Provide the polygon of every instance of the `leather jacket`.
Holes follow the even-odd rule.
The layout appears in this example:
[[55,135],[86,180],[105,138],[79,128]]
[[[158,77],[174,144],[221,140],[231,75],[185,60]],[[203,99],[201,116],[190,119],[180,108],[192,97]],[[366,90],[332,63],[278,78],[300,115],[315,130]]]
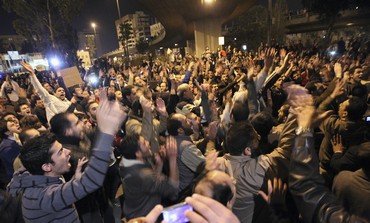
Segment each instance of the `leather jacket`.
[[295,140],[295,145],[291,157],[289,179],[289,188],[304,222],[368,222],[368,221],[357,216],[352,215],[344,209],[333,193],[324,185],[324,180],[319,173],[319,161],[316,153],[314,149],[314,140],[311,134],[307,134],[298,135]]

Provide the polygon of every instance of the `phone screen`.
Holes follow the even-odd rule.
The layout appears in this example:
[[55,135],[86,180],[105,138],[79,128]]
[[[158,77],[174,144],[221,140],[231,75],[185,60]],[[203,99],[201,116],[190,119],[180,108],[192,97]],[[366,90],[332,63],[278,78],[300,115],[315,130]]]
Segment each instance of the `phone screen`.
[[162,216],[164,221],[168,223],[183,223],[188,222],[190,221],[186,218],[185,213],[188,210],[193,210],[193,208],[189,205],[185,203],[181,203],[176,205],[175,205],[167,208],[162,211]]

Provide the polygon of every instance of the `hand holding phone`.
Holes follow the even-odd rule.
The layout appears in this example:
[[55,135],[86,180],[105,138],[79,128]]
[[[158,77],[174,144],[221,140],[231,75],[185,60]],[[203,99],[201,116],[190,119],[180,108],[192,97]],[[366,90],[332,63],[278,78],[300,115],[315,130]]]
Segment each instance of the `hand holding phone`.
[[192,211],[193,209],[191,206],[185,203],[181,203],[165,208],[162,212],[157,222],[165,221],[167,223],[184,223],[189,222],[189,221],[185,215],[185,212],[188,211]]

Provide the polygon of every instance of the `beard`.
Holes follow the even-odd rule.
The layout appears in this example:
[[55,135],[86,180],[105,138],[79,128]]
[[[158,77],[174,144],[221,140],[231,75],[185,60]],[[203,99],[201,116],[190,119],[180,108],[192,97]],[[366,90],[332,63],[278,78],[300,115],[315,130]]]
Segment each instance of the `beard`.
[[193,130],[190,128],[188,128],[182,127],[183,131],[184,129],[184,134],[187,136],[189,136],[193,134]]

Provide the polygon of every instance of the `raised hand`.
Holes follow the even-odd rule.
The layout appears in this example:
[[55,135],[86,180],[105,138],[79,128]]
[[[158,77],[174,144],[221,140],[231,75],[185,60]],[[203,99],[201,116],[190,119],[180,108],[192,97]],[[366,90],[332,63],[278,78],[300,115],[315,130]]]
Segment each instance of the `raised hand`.
[[268,71],[272,65],[273,64],[273,60],[276,54],[276,52],[275,48],[269,48],[271,49],[267,49],[265,54],[264,61],[266,71]]
[[342,81],[338,81],[337,80],[336,85],[333,91],[330,96],[331,97],[334,99],[343,94],[344,92],[344,90],[345,80],[340,80]]
[[161,98],[157,98],[156,101],[156,110],[157,110],[159,114],[163,115],[167,115],[167,112],[164,100]]
[[104,90],[101,90],[100,95],[100,103],[96,114],[98,126],[100,131],[103,133],[111,135],[115,135],[121,126],[122,122],[126,119],[127,115],[123,110],[117,101],[108,101],[105,88]]
[[342,68],[341,64],[337,62],[336,64],[335,62],[334,68],[334,72],[336,77],[341,78],[342,76]]
[[212,150],[208,152],[206,156],[206,162],[205,169],[208,171],[217,170],[219,167],[217,162],[218,152],[214,150]]
[[185,201],[194,208],[194,211],[187,211],[185,214],[189,221],[193,223],[221,222],[234,223],[238,223],[240,222],[236,216],[226,207],[220,203],[208,197],[197,194],[193,194],[191,197],[187,197]]
[[332,137],[331,142],[334,154],[335,153],[344,153],[342,152],[346,149],[345,148],[342,142],[342,138],[340,134],[337,134]]
[[176,139],[172,136],[170,136],[166,138],[166,155],[169,159],[173,158],[171,159],[175,159],[177,158],[177,154],[178,150],[177,143]]
[[276,207],[277,205],[282,206],[280,205],[285,205],[285,201],[287,189],[287,184],[283,182],[281,178],[276,178],[276,176],[273,180],[273,185],[272,182],[269,178],[268,183],[268,195],[266,195],[263,191],[259,191],[258,194],[261,195],[264,200],[269,204]]
[[81,159],[78,159],[78,162],[77,167],[75,173],[75,179],[80,179],[83,172],[82,171],[82,166],[89,161],[88,160],[86,157],[82,157]]
[[20,62],[20,63],[24,69],[31,73],[31,75],[34,75],[34,69],[33,68],[30,64],[23,61]]

